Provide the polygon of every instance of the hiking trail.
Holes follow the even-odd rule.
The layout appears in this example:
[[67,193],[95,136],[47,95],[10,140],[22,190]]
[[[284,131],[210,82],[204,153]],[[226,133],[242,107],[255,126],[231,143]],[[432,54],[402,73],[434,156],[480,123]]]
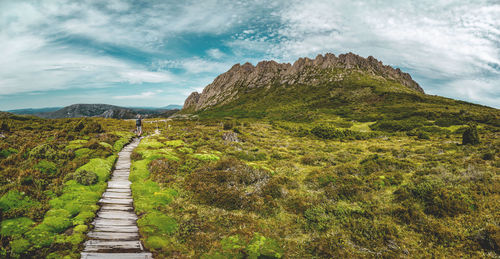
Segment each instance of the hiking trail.
[[136,222],[138,218],[134,211],[132,194],[130,187],[131,183],[128,179],[130,173],[131,161],[130,157],[133,150],[140,144],[140,138],[135,138],[132,142],[124,147],[118,154],[118,158],[111,178],[108,182],[107,188],[99,202],[101,207],[92,223],[95,227],[86,235],[90,238],[85,243],[85,247],[81,254],[82,259],[104,258],[135,259],[153,259],[152,254],[146,251],[141,243],[138,228]]

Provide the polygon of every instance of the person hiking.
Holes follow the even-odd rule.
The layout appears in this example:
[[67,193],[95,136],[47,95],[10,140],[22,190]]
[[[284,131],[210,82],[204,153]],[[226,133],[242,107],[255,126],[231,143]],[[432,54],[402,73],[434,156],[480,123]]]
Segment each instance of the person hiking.
[[139,135],[139,138],[142,134],[142,124],[141,115],[139,114],[137,115],[136,124],[136,128],[137,126],[136,133],[138,137]]

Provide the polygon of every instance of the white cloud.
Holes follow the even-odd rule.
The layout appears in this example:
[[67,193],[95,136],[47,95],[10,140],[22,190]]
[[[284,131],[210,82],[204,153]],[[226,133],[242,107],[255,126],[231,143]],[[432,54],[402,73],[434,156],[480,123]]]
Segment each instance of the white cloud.
[[216,48],[212,49],[210,49],[205,52],[211,57],[215,59],[220,59],[226,55],[223,52]]
[[116,96],[111,97],[114,99],[149,99],[155,97],[160,93],[163,92],[158,90],[159,91],[149,91],[143,92],[139,94],[134,95]]

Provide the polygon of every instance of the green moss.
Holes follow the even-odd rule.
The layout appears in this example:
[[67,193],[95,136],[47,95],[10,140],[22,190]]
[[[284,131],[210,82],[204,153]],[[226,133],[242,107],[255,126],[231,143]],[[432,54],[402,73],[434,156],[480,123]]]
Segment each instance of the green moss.
[[38,170],[43,173],[48,174],[53,174],[57,172],[57,166],[55,163],[45,160],[41,160],[41,161],[37,163],[34,167],[34,169]]
[[86,225],[80,224],[82,225],[78,225],[74,227],[73,231],[76,232],[82,233],[87,231],[88,230],[88,226]]
[[72,221],[73,225],[82,225],[88,223],[95,217],[95,213],[92,211],[83,211],[78,214],[78,215],[74,217]]
[[246,250],[249,258],[259,258],[263,257],[274,258],[281,258],[283,253],[282,249],[280,248],[278,244],[274,239],[268,238],[263,236],[256,232],[254,236],[249,244]]
[[26,238],[33,244],[33,248],[40,248],[49,246],[54,242],[56,235],[57,234],[53,232],[44,224],[40,224],[30,231],[25,234]]
[[146,138],[141,141],[140,146],[144,148],[160,148],[165,147],[165,144],[164,144],[153,138]]
[[153,235],[170,234],[177,230],[178,226],[176,220],[170,217],[159,212],[153,212],[147,214],[143,217],[138,220],[137,223],[141,230],[141,232],[145,233],[149,235]]
[[70,220],[68,218],[57,216],[52,216],[50,217],[45,217],[42,223],[43,224],[47,226],[49,230],[56,233],[60,233],[68,228],[72,225]]
[[184,146],[185,144],[183,140],[172,140],[170,141],[166,141],[165,144],[166,146],[173,147],[177,147]]
[[111,149],[112,151],[113,147],[113,146],[108,143],[104,142],[99,142],[99,146],[100,145],[108,149]]
[[2,221],[1,224],[0,235],[5,236],[10,236],[21,235],[28,231],[33,224],[34,222],[30,219],[26,217],[19,217],[21,218],[7,219]]
[[27,210],[39,204],[38,202],[34,201],[27,196],[22,192],[20,192],[16,190],[12,190],[4,194],[0,199],[0,208],[3,212],[7,212],[14,209],[19,210]]
[[186,147],[182,147],[178,148],[178,151],[185,154],[192,154],[194,152],[192,148]]
[[116,154],[105,159],[101,158],[96,158],[92,159],[86,164],[77,169],[76,172],[84,170],[86,171],[90,171],[96,173],[98,177],[98,180],[101,182],[107,181],[108,178],[110,174],[112,168],[117,157]]
[[202,161],[217,161],[221,158],[219,156],[212,154],[193,154],[192,157]]
[[169,242],[168,240],[163,237],[159,236],[150,236],[146,238],[145,242],[145,246],[150,249],[154,249],[158,250],[168,246]]
[[30,242],[27,240],[23,238],[19,238],[21,239],[16,239],[10,242],[11,250],[13,254],[15,254],[19,255],[27,252],[27,251],[30,246]]
[[70,212],[68,210],[62,209],[51,209],[44,215],[47,217],[52,217],[57,216],[61,217],[68,218],[72,216]]
[[76,157],[80,157],[88,155],[92,152],[92,150],[88,148],[81,148],[74,151]]

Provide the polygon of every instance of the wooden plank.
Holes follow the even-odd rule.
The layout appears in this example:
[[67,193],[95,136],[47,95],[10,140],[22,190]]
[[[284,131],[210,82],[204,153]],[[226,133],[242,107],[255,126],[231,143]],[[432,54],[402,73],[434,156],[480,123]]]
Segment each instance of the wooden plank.
[[116,192],[131,193],[131,189],[129,188],[110,188],[108,185],[108,189],[107,187],[106,191],[111,192]]
[[137,218],[136,214],[132,212],[116,211],[101,211],[97,213],[98,218],[107,219],[122,219],[133,220],[137,220]]
[[108,219],[96,218],[92,224],[95,226],[136,226],[136,222],[135,220],[121,219]]
[[89,240],[84,243],[86,244],[85,245],[84,252],[100,252],[118,250],[124,250],[141,252],[143,248],[139,240],[133,241],[116,241],[94,240]]
[[134,225],[135,226],[105,226],[99,225],[101,226],[97,226],[92,230],[95,232],[121,232],[134,233],[138,233],[138,227]]
[[82,257],[80,258],[85,259],[151,259],[153,258],[151,253],[144,253],[146,252],[140,253],[87,253],[83,252],[81,255]]
[[104,204],[119,204],[132,206],[133,200],[131,199],[119,199],[103,198],[99,200],[99,203]]
[[88,237],[99,240],[129,240],[127,241],[139,240],[139,237],[138,232],[114,232],[92,231],[88,233]]

